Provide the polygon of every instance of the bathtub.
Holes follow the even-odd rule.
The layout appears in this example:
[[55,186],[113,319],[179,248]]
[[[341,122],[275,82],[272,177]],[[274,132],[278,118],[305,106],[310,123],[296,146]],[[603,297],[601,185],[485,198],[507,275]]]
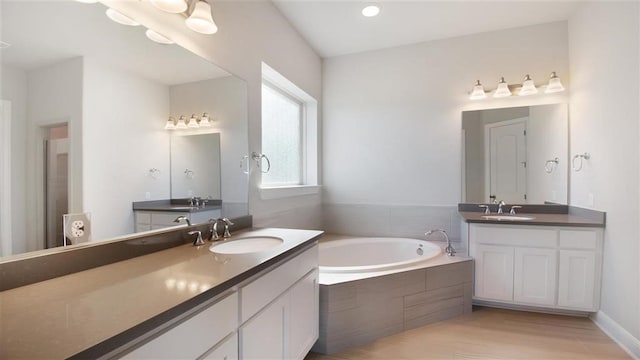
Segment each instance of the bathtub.
[[359,237],[331,235],[323,235],[319,245],[320,323],[319,338],[312,350],[319,353],[330,354],[352,346],[368,343],[378,338],[460,315],[471,311],[472,262],[470,258],[465,256],[448,257],[443,251],[444,244],[409,238]]
[[423,240],[407,238],[387,238],[381,237],[361,238],[353,237],[321,242],[319,246],[319,273],[350,273],[384,271],[404,268],[420,264],[441,254],[441,247],[434,243]]

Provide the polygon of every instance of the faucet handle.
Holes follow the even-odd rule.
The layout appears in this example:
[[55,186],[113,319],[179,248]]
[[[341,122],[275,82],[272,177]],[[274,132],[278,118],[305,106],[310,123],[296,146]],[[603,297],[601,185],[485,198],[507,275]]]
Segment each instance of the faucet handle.
[[486,205],[482,204],[484,205],[479,205],[479,207],[484,209],[484,214],[490,214],[490,210],[489,205]]
[[214,241],[219,240],[219,236],[217,230],[217,223],[222,219],[217,218],[214,218],[207,220],[212,223],[211,224],[209,230],[211,234],[210,241]]
[[231,237],[230,231],[229,230],[229,226],[234,225],[228,218],[223,218],[222,220],[225,224],[225,228],[223,236],[223,238],[227,238]]
[[511,215],[515,215],[516,213],[515,209],[521,209],[522,207],[523,206],[514,205],[511,207],[510,214]]
[[197,235],[195,241],[194,239],[193,245],[196,246],[204,245],[204,241],[202,237],[201,231],[197,231],[191,231],[187,233],[190,235]]

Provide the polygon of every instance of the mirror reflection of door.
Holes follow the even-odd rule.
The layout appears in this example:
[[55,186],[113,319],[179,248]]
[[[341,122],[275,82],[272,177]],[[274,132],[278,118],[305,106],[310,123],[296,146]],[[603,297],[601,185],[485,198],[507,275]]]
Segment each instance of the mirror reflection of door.
[[12,255],[12,243],[13,239],[12,232],[11,193],[11,102],[6,100],[0,100],[0,256]]
[[44,165],[45,173],[45,204],[46,233],[45,248],[49,248],[63,245],[63,215],[68,213],[68,152],[69,145],[67,124],[48,128],[44,147],[46,153],[44,157],[46,160]]
[[526,125],[527,117],[497,123],[487,124],[485,128],[485,137],[487,146],[485,150],[485,165],[489,168],[484,172],[488,178],[486,182],[489,188],[486,193],[490,196],[486,202],[501,201],[508,203],[526,203]]

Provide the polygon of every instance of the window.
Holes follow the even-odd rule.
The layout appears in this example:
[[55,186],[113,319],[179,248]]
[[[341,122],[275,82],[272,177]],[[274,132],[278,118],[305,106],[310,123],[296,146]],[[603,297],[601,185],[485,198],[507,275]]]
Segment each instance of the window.
[[[290,81],[267,65],[263,63],[262,68],[263,79],[262,88],[262,153],[268,157],[271,167],[267,173],[262,173],[261,192],[263,198],[270,198],[308,194],[317,192],[318,155],[317,150],[318,139],[317,118],[317,101]],[[266,164],[264,160],[263,169]]]
[[262,174],[262,184],[269,185],[303,185],[303,151],[304,147],[303,138],[303,120],[304,104],[299,100],[283,92],[268,82],[263,82],[262,87],[262,152],[268,156],[271,164],[270,172]]

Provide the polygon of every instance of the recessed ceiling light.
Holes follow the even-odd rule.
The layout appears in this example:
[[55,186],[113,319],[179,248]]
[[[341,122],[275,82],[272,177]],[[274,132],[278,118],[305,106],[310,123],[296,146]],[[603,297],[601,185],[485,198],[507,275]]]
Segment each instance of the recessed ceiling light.
[[377,16],[380,12],[380,7],[376,5],[368,5],[362,9],[362,15],[366,17],[372,17]]

